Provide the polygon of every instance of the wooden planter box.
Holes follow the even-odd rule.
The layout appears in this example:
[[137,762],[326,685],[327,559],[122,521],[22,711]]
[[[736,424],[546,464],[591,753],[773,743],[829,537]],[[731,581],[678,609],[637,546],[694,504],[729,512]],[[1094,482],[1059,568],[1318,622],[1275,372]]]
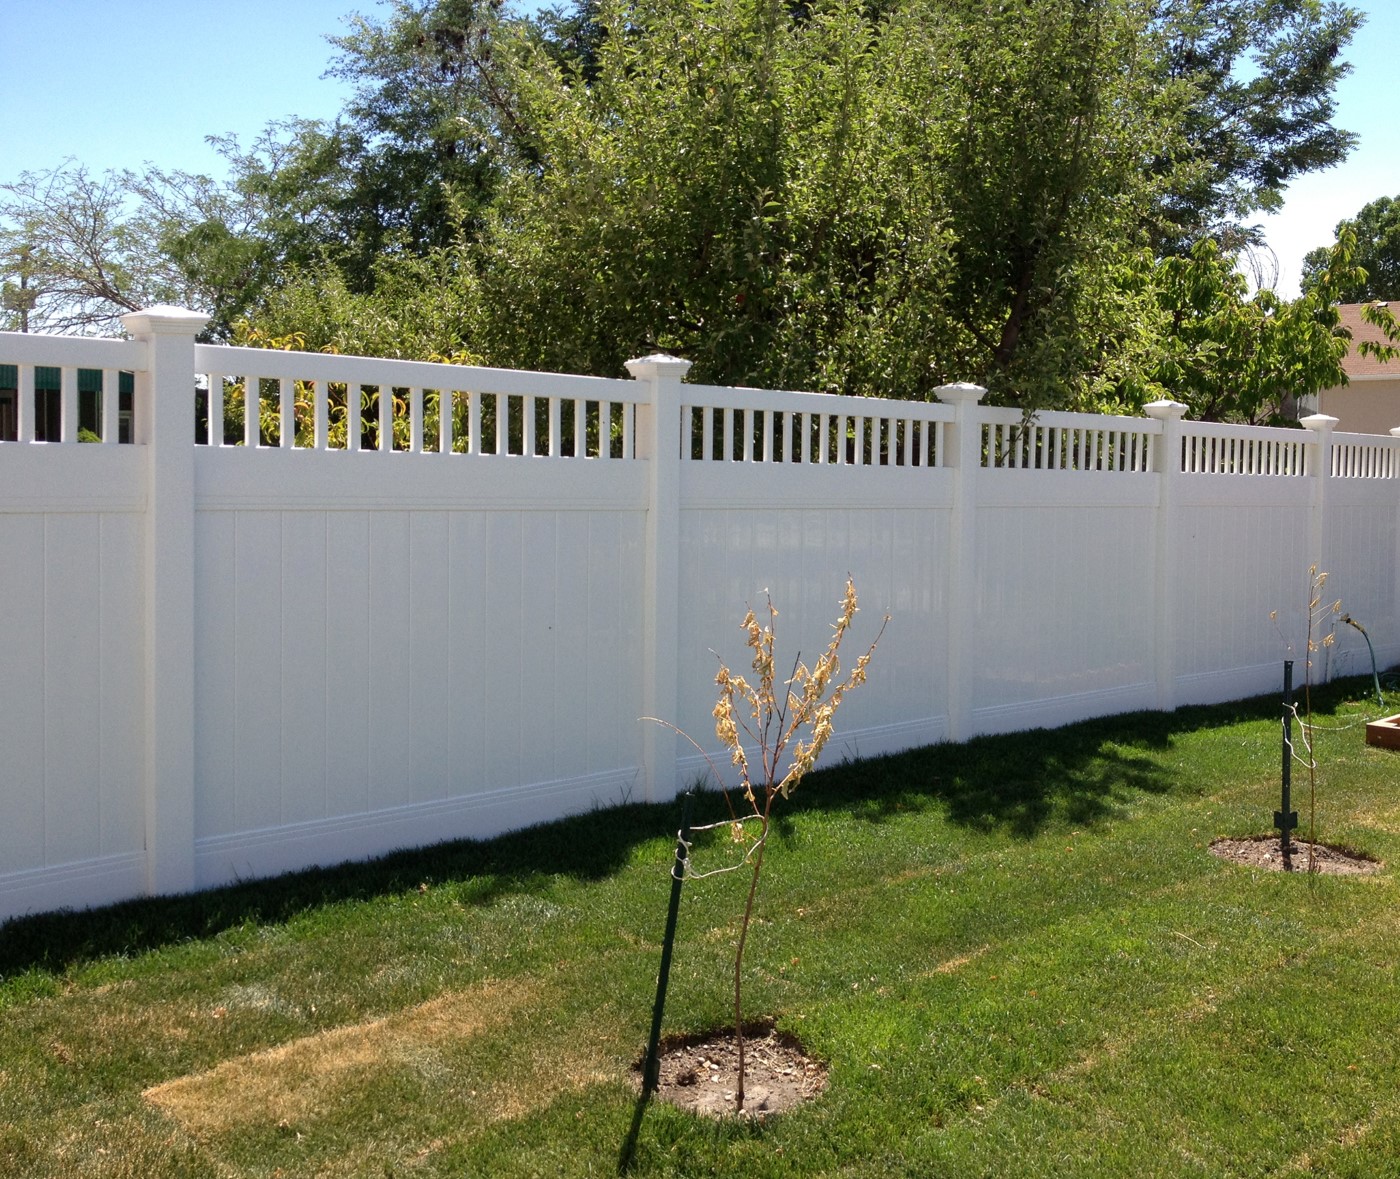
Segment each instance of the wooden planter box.
[[1400,713],[1368,723],[1366,727],[1366,740],[1367,744],[1384,748],[1400,750]]

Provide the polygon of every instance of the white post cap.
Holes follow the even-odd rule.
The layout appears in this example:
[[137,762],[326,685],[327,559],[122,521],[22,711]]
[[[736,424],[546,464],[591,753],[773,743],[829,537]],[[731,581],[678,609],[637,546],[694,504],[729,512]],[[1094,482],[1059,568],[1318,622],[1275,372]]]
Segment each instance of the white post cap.
[[1143,406],[1143,412],[1149,417],[1160,420],[1180,419],[1184,417],[1188,407],[1183,403],[1167,399],[1163,399],[1148,403]]
[[160,335],[195,335],[209,323],[210,317],[201,313],[169,305],[157,305],[152,307],[125,314],[120,318],[123,325],[132,336]]
[[935,392],[940,401],[947,403],[968,403],[977,404],[986,394],[988,390],[984,387],[973,383],[959,382],[942,385],[936,388]]
[[691,367],[693,362],[663,353],[656,353],[645,357],[628,360],[625,366],[634,379],[659,378],[672,377],[682,380]]

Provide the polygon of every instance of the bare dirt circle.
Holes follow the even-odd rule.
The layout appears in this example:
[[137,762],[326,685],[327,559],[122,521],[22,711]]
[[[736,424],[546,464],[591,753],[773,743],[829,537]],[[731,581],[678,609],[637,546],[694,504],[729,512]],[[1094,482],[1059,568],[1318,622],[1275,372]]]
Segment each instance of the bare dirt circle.
[[1219,858],[1267,870],[1338,875],[1360,875],[1378,873],[1385,866],[1379,861],[1350,849],[1293,839],[1290,860],[1285,860],[1280,839],[1276,834],[1241,838],[1219,838],[1210,843],[1210,851]]
[[[738,1069],[738,1044],[732,1028],[698,1035],[666,1038],[660,1045],[660,1065],[657,1098],[699,1115],[716,1118],[735,1117]],[[776,1030],[770,1023],[747,1026],[744,1037],[746,1072],[744,1117],[759,1119],[791,1109],[816,1097],[827,1086],[827,1066],[807,1055],[796,1038]],[[642,1064],[635,1068],[639,1085]]]

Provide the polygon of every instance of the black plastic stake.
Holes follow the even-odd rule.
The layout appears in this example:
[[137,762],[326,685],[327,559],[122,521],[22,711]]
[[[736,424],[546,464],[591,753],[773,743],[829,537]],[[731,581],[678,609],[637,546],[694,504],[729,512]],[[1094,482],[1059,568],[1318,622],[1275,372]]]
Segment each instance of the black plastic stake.
[[1284,695],[1282,709],[1282,765],[1281,810],[1274,812],[1274,824],[1281,832],[1281,849],[1286,867],[1291,867],[1292,848],[1290,834],[1298,825],[1298,816],[1296,811],[1291,810],[1291,775],[1293,750],[1292,741],[1292,722],[1294,709],[1292,677],[1293,661],[1287,659],[1284,663]]
[[642,1103],[655,1091],[659,1081],[659,1042],[679,907],[688,856],[691,831],[690,827],[693,793],[689,791],[684,795],[681,827],[678,833],[675,857],[672,869],[672,884],[663,944],[652,1023],[643,1073]]

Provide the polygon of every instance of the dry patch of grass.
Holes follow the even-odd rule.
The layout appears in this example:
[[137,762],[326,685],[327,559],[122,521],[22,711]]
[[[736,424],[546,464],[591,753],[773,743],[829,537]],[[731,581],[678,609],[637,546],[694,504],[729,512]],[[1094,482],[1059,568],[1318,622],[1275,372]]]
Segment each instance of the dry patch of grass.
[[984,944],[971,952],[942,961],[928,971],[922,973],[920,977],[929,977],[933,975],[946,975],[955,973],[984,955],[991,949],[990,944]]
[[[503,1025],[524,1005],[540,1003],[541,987],[525,980],[513,979],[508,982],[490,981],[463,991],[450,993],[380,1019],[333,1029],[224,1062],[210,1070],[145,1089],[143,1097],[197,1136],[226,1133],[247,1124],[294,1124],[334,1105],[339,1097],[359,1090],[376,1072],[411,1065],[420,1058]],[[511,1108],[518,1103],[517,1095],[501,1093],[498,1103]]]

